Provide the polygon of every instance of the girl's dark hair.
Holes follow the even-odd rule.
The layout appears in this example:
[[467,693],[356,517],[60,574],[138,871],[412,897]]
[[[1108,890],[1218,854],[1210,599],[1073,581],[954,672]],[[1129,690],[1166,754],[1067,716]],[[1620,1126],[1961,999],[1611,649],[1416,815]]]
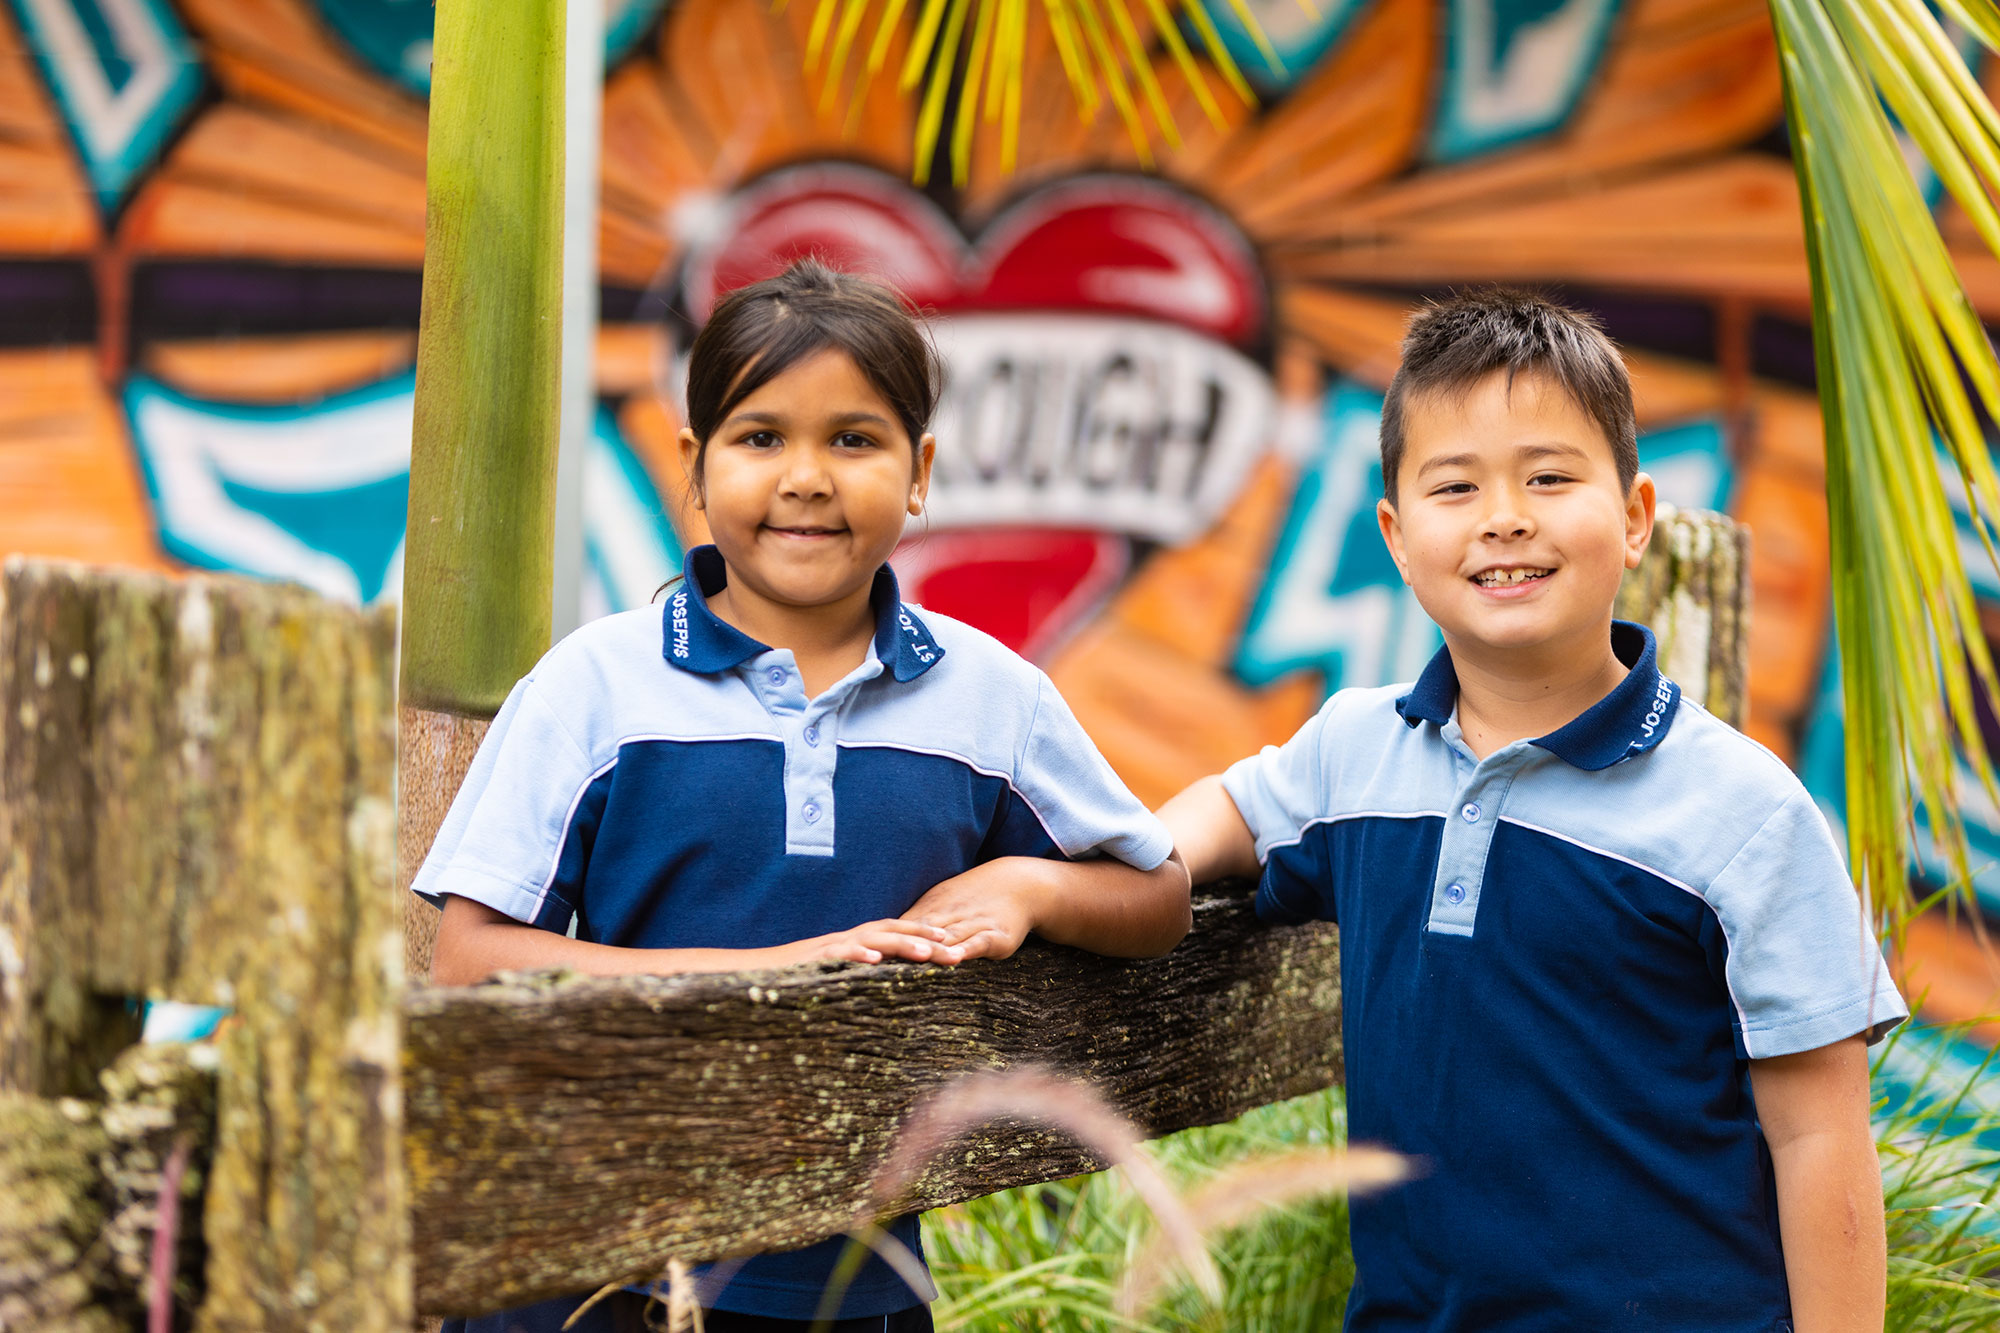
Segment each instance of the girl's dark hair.
[[942,370],[938,355],[903,298],[887,285],[835,270],[816,258],[803,258],[774,277],[738,288],[721,299],[690,348],[686,387],[687,425],[700,443],[694,470],[699,479],[710,436],[741,401],[792,366],[826,349],[844,352],[895,413],[914,449],[929,425],[941,390]]

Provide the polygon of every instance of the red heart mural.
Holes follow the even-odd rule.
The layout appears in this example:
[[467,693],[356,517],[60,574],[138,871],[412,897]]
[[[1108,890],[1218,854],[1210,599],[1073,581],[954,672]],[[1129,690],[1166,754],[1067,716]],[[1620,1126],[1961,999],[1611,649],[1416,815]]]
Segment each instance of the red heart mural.
[[1045,657],[1122,583],[1133,562],[1133,543],[1188,540],[1212,522],[1268,439],[1269,376],[1257,360],[1270,326],[1268,296],[1253,250],[1231,223],[1206,205],[1150,178],[1088,176],[1036,190],[998,214],[970,245],[942,209],[900,181],[853,165],[821,164],[777,172],[737,193],[714,243],[692,249],[682,270],[681,301],[698,325],[722,293],[774,274],[808,254],[895,285],[935,323],[948,374],[929,529],[913,533],[894,558],[908,598],[980,627],[1030,658]]

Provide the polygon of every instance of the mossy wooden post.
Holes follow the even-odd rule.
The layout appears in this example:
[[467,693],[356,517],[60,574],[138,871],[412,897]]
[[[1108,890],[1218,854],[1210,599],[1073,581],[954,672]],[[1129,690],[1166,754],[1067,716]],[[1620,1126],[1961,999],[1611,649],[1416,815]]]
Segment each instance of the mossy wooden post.
[[[404,888],[421,862],[491,716],[549,644],[555,467],[559,422],[564,115],[564,5],[561,0],[440,0],[436,7],[429,127],[426,239],[405,571],[400,707],[399,870]],[[411,974],[427,974],[436,913],[402,894]]]
[[299,588],[203,576],[181,581],[10,559],[0,574],[0,1047],[0,1089],[38,1105],[57,1095],[99,1096],[99,1073],[134,1032],[125,1001],[143,995],[231,1007],[216,1046],[214,1151],[199,1219],[209,1247],[197,1331],[314,1330],[368,1333],[409,1327],[411,1299],[399,1073],[400,934],[393,902],[393,614],[333,605]]
[[1749,529],[1723,514],[1661,505],[1652,542],[1640,567],[1627,575],[1618,600],[1617,615],[1649,625],[1658,637],[1661,669],[1694,701],[1725,722],[1741,728],[1746,716],[1749,633]]

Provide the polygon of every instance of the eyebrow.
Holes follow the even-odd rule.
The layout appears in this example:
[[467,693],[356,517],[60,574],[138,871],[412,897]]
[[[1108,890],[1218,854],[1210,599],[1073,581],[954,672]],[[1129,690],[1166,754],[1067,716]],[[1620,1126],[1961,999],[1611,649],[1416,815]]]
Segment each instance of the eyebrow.
[[[849,412],[835,415],[829,419],[829,425],[840,428],[858,425],[872,425],[888,429],[893,423],[878,414],[867,412]],[[726,420],[725,425],[752,424],[767,426],[783,425],[786,419],[777,413],[753,411],[734,413]]]
[[[1523,447],[1517,451],[1517,457],[1524,461],[1534,461],[1554,457],[1588,458],[1585,451],[1573,445],[1561,444],[1536,444]],[[1472,466],[1479,461],[1478,456],[1470,453],[1461,453],[1429,459],[1420,466],[1417,473],[1418,478],[1436,469]]]

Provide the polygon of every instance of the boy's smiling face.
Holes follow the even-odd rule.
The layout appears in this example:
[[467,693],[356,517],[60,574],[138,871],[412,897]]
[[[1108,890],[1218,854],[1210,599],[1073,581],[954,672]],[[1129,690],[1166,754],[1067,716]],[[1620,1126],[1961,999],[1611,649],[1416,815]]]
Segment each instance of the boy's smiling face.
[[1455,657],[1475,656],[1493,668],[1553,666],[1572,653],[1606,654],[1612,608],[1623,574],[1638,563],[1650,538],[1654,509],[1654,483],[1641,473],[1628,490],[1620,484],[1611,444],[1592,418],[1551,379],[1529,371],[1514,377],[1497,370],[1461,392],[1430,393],[1405,403],[1404,445],[1395,500],[1378,504],[1378,521],[1393,558],[1424,609],[1440,627]]

